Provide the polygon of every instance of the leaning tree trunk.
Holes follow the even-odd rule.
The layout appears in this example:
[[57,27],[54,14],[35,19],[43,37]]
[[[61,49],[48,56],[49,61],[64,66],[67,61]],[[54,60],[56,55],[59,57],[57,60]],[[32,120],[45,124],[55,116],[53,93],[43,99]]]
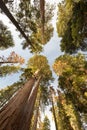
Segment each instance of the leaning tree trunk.
[[[0,109],[0,130],[15,130],[13,129],[13,125],[15,121],[15,119],[16,121],[18,117],[20,119],[22,115],[22,113],[21,113],[24,109],[27,103],[27,101],[29,97],[30,94],[35,82],[35,78],[31,78],[24,86],[24,87],[21,88],[18,92],[7,104],[8,105],[5,105],[2,109],[1,111]],[[16,130],[18,130],[17,128]],[[26,130],[25,128],[24,130]]]
[[[39,78],[36,83],[34,87],[36,88],[34,88],[32,93],[27,101],[26,105],[22,112],[22,116],[21,113],[18,119],[17,117],[13,125],[13,130],[29,130],[30,129],[31,121],[33,114],[34,107],[36,99],[39,86],[39,83],[41,78]],[[21,119],[20,117],[21,115]]]

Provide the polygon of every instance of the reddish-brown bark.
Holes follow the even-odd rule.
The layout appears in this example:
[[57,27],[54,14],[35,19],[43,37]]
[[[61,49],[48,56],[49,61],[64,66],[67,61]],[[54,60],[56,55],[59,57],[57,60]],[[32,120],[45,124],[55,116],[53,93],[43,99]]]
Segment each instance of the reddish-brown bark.
[[[24,86],[24,87],[21,88],[15,96],[11,99],[7,105],[2,108],[2,110],[0,110],[0,130],[17,130],[19,129],[14,129],[14,124],[16,125],[18,125],[14,123],[16,123],[16,120],[20,120],[21,119],[23,110],[25,110],[27,102],[28,102],[28,99],[30,94],[35,82],[35,78],[31,78]],[[25,128],[24,130],[26,130]]]
[[42,29],[42,40],[44,43],[44,29],[45,17],[45,0],[40,0],[40,11],[41,17]]
[[26,105],[23,110],[19,117],[17,118],[13,125],[13,128],[15,128],[11,130],[29,130],[30,126],[33,113],[35,103],[37,95],[39,85],[40,79],[38,79],[35,85],[32,93],[26,103]]
[[42,22],[46,21],[45,20],[45,0],[40,0],[40,6],[41,18]]

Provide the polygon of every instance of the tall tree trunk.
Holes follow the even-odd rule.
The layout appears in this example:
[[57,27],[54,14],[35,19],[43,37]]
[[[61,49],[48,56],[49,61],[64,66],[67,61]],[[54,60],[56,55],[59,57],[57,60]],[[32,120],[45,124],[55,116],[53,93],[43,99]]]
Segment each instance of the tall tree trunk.
[[[18,92],[8,103],[8,104],[3,107],[1,111],[0,109],[0,130],[14,130],[13,127],[13,125],[15,121],[20,114],[19,114],[20,112],[22,117],[22,113],[21,113],[25,107],[26,104],[32,89],[35,83],[35,78],[31,78],[24,86],[24,87],[21,88]],[[17,128],[16,130],[18,130]]]
[[17,117],[16,115],[16,118],[12,125],[12,128],[8,130],[29,130],[30,126],[33,113],[35,101],[36,101],[37,93],[39,85],[40,79],[40,77],[35,84],[34,89],[33,89],[31,94],[27,100],[27,101],[24,107],[21,111]]

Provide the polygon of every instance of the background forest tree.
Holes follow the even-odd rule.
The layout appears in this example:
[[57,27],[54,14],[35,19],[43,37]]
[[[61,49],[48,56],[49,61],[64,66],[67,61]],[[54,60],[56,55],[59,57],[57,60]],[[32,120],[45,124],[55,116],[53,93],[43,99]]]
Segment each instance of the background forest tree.
[[[87,91],[87,87],[86,75],[87,77],[86,70],[87,63],[86,57],[82,54],[78,53],[79,50],[86,51],[87,47],[86,48],[87,42],[87,35],[86,37],[87,29],[87,16],[86,11],[87,13],[86,5],[87,7],[87,2],[84,0],[75,1],[71,0],[65,0],[59,4],[58,7],[59,12],[58,13],[58,17],[56,25],[57,25],[57,31],[60,38],[61,36],[61,50],[65,52],[65,54],[60,56],[57,58],[56,59],[53,65],[53,69],[58,76],[58,97],[57,101],[58,105],[57,105],[59,110],[59,114],[63,114],[62,117],[61,121],[64,122],[63,119],[67,120],[65,122],[68,120],[72,128],[72,129],[77,130],[86,129],[84,125],[82,124],[87,124],[87,122],[85,122],[82,120],[83,116],[81,115],[86,115],[87,113],[87,107],[86,109],[87,103],[87,99],[86,95]],[[64,124],[60,123],[60,128],[58,129],[63,129],[63,125]],[[61,110],[62,110],[62,113],[64,109],[65,113],[66,114],[61,113]],[[68,55],[70,54],[76,54],[74,55]],[[66,129],[69,128],[69,126],[67,126]],[[64,115],[64,119],[63,117]]]
[[67,1],[69,0],[65,0],[58,5],[58,11],[59,9],[58,15],[57,26],[58,36],[62,38],[61,41],[61,50],[65,52],[66,53],[71,53],[69,54],[75,53],[79,50],[81,50],[86,51],[87,49],[86,39],[87,37],[87,28],[86,30],[87,26],[87,10],[86,8],[87,4],[86,0],[76,0],[78,1],[71,0]]
[[40,130],[50,130],[50,122],[47,116],[45,116],[42,126],[42,129]]
[[[65,95],[66,101],[64,102],[66,102],[68,106],[67,107],[66,112],[68,109],[67,115],[69,112],[69,106],[70,104],[70,108],[72,105],[72,108],[71,107],[70,110],[71,112],[71,109],[73,109],[74,113],[71,114],[75,114],[75,115],[77,119],[77,120],[80,124],[77,125],[80,125],[81,123],[81,120],[78,120],[82,118],[80,116],[83,113],[87,114],[85,113],[87,113],[86,109],[87,111],[86,105],[87,107],[87,98],[85,94],[87,93],[86,82],[87,84],[86,79],[86,66],[87,62],[85,58],[82,54],[79,54],[75,56],[65,55],[63,55],[57,58],[53,66],[54,71],[56,72],[59,77],[58,82],[59,82],[59,86],[58,86]],[[76,120],[74,125],[75,127],[76,122]],[[76,129],[81,129],[80,127]],[[72,119],[72,115],[68,115],[71,116]],[[80,113],[80,115],[78,114]]]

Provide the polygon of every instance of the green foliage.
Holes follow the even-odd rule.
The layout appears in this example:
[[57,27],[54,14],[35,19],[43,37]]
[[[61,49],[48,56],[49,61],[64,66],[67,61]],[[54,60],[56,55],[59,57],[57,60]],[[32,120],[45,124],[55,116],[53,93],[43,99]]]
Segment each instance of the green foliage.
[[12,74],[13,73],[19,72],[17,71],[21,68],[18,66],[12,66],[6,65],[4,66],[0,66],[0,75],[1,77]]
[[49,83],[51,79],[52,80],[53,80],[52,75],[52,71],[50,70],[50,66],[48,65],[48,61],[45,56],[41,55],[37,55],[33,56],[33,57],[29,59],[28,64],[28,68],[31,68],[33,73],[37,70],[40,70],[39,74],[42,78],[42,80],[41,84],[43,85],[44,84],[45,85]]
[[[53,4],[52,6],[47,4],[45,6],[45,18],[44,25],[42,25],[41,15],[40,8],[40,1],[34,1],[33,5],[29,0],[24,1],[22,0],[21,0],[19,4],[19,10],[17,12],[16,16],[17,20],[19,23],[22,29],[26,34],[29,38],[34,47],[33,49],[31,45],[30,47],[29,44],[25,41],[22,43],[23,47],[24,50],[27,46],[31,51],[33,54],[33,52],[35,53],[40,52],[44,49],[42,49],[45,44],[49,41],[53,34],[53,29],[52,25],[50,21],[52,19],[53,13]],[[44,28],[44,32],[43,34],[43,29],[41,28]]]
[[[21,0],[19,4],[19,10],[18,10],[16,15],[17,19],[17,20],[22,28],[27,34],[29,32],[27,31],[32,31],[36,32],[37,28],[36,30],[36,24],[34,20],[35,20],[37,15],[38,11],[36,7],[32,5],[31,4],[29,0],[24,1],[22,0]],[[34,12],[36,15],[36,16],[34,16]]]
[[83,51],[87,50],[87,45],[85,39],[87,37],[86,32],[87,34],[86,27],[86,14],[85,16],[86,12],[86,2],[81,0],[73,1],[71,0],[67,1],[69,0],[64,0],[63,2],[59,4],[58,9],[59,7],[59,15],[57,21],[57,28],[58,34],[61,38],[62,36],[61,43],[61,50],[67,53],[71,53],[69,54],[75,53],[79,50],[85,50]]
[[40,130],[50,130],[50,122],[47,116],[46,115],[43,122],[42,129]]
[[83,130],[81,119],[80,115],[77,109],[76,108],[71,95],[66,94],[65,99],[66,100],[64,104],[65,111],[67,116],[69,117],[70,123],[73,129],[76,130],[74,129],[79,130]]
[[0,23],[0,49],[6,49],[14,45],[11,33],[8,29],[6,25],[5,26],[1,20]]
[[[58,111],[57,109],[58,113],[58,120],[57,118],[58,122],[58,129],[60,130],[64,130],[62,129],[67,130],[73,130],[73,129],[70,123],[70,115],[67,115],[66,111],[64,107],[64,97],[65,99],[64,94],[63,95],[62,93],[58,95],[57,105]],[[69,109],[67,108],[68,113],[69,111]]]
[[[59,86],[66,94],[66,95],[68,94],[74,102],[76,109],[81,112],[87,112],[87,102],[85,94],[87,91],[87,87],[86,89],[87,83],[87,79],[86,81],[87,77],[87,72],[85,67],[87,63],[87,62],[84,56],[80,54],[79,54],[75,56],[65,55],[61,56],[58,58],[56,60],[53,67],[54,71],[58,74],[59,74]],[[60,68],[61,68],[61,73],[60,70],[57,69]]]
[[33,43],[34,49],[31,45],[30,47],[29,44],[25,41],[22,43],[23,47],[23,49],[28,48],[29,48],[31,53],[35,52],[33,53],[39,53],[43,51],[43,47],[40,43],[39,36],[37,40],[37,35],[36,37],[34,33],[34,38],[32,33],[32,36],[29,37],[29,40],[30,38],[32,45]]
[[68,26],[67,25],[72,16],[73,2],[72,0],[66,1],[68,0],[65,0],[61,3],[59,3],[58,8],[58,13],[57,26],[58,35],[61,37],[64,35],[66,30],[67,30]]
[[33,73],[32,74],[32,69],[28,68],[25,68],[23,72],[20,77],[22,79],[20,80],[26,81],[30,78],[32,77]]

